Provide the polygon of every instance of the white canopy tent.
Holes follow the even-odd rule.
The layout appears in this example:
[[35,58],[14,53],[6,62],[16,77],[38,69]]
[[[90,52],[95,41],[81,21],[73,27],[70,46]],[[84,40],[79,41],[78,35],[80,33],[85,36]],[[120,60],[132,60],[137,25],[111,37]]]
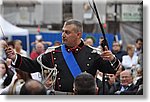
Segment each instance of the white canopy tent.
[[16,26],[12,24],[7,21],[0,15],[0,28],[1,26],[0,33],[0,37],[3,37],[2,31],[3,29],[3,33],[4,33],[6,37],[15,36],[26,36],[27,38],[27,49],[29,52],[29,43],[28,45],[29,41],[29,31],[26,29],[21,28]]
[[28,35],[29,33],[27,29],[20,28],[16,26],[13,25],[7,21],[1,16],[0,17],[0,25],[3,30],[3,32],[7,35],[5,36],[14,35],[20,35],[18,36],[24,35]]

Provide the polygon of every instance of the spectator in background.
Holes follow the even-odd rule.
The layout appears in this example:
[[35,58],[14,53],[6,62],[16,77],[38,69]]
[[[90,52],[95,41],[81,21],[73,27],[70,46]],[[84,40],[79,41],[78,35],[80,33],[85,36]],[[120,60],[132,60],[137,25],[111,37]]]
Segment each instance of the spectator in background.
[[118,43],[120,42],[114,41],[112,47],[112,52],[120,61],[121,63],[122,61],[122,56],[127,55],[127,52],[122,50],[121,49],[121,45]]
[[32,51],[30,55],[30,58],[33,59],[37,58],[40,54],[44,53],[45,49],[44,51],[44,45],[40,42],[36,44],[35,47],[35,51]]
[[[107,95],[109,94],[109,91],[111,87],[116,81],[115,74],[105,74],[105,84],[104,82],[105,86],[103,86],[103,82],[101,80],[100,85],[100,86],[99,89],[100,87],[99,93],[100,95],[104,95],[102,94]],[[104,89],[104,88],[105,88],[106,89]],[[103,92],[104,91],[104,94]]]
[[95,38],[93,36],[89,36],[87,37],[86,37],[84,42],[86,46],[87,45],[93,46],[93,45],[95,42]]
[[134,84],[138,86],[137,96],[138,95],[143,95],[143,69],[140,65],[136,70],[137,73],[135,78],[134,79]]
[[137,57],[134,53],[134,49],[135,49],[134,45],[128,44],[127,47],[127,51],[128,55],[124,55],[122,58],[122,66],[126,69],[135,69],[135,68],[138,64],[138,55]]
[[142,85],[143,83],[143,70],[140,65],[136,70],[136,77],[134,79],[134,84],[138,86]]
[[47,41],[43,41],[42,36],[43,35],[36,35],[36,39],[34,43],[33,41],[31,44],[32,47],[33,45],[33,50],[32,48],[33,52],[35,49],[35,45],[40,42],[41,43],[43,44],[45,49],[46,49],[53,44],[52,43],[52,42]]
[[136,40],[135,47],[134,55],[137,55],[138,57],[138,62],[142,67],[143,65],[143,39],[141,38],[139,38]]
[[25,83],[22,87],[20,93],[20,95],[46,95],[46,89],[44,85],[40,82],[36,80],[29,80],[26,82]]
[[16,71],[15,76],[16,74],[16,78],[14,78],[14,81],[13,79],[8,89],[8,93],[6,89],[4,93],[3,91],[4,94],[13,95],[19,95],[20,94],[20,90],[24,83],[33,78],[31,77],[30,73],[25,72],[19,69],[14,70]]
[[143,50],[138,56],[138,63],[141,64],[139,65],[143,67]]
[[75,96],[76,95],[96,95],[98,90],[96,83],[96,81],[94,77],[90,74],[85,72],[84,72],[80,74],[75,78],[74,83],[74,88],[73,88]]
[[138,87],[139,86],[134,85],[133,82],[133,78],[131,70],[125,70],[121,72],[120,75],[120,83],[113,83],[115,84],[111,86],[113,87],[110,88],[109,94],[124,95],[135,95],[137,93]]
[[125,70],[122,65],[121,65],[117,71],[115,75],[116,81],[116,82],[120,82],[120,73]]
[[143,39],[142,38],[138,38],[136,41],[135,45],[135,49],[134,54],[138,56],[139,56],[140,53],[141,55],[143,48]]
[[30,74],[26,72],[22,71],[18,69],[17,70],[16,68],[15,73],[10,84],[8,85],[10,86],[8,86],[2,90],[1,89],[0,94],[7,95],[16,95],[20,94],[20,90],[23,84],[30,79],[32,79]]
[[15,40],[14,44],[14,48],[15,52],[21,55],[21,56],[28,57],[27,52],[26,51],[22,49],[22,41],[20,40]]
[[13,75],[14,75],[13,71],[10,69],[9,69],[7,65],[3,59],[0,59],[0,89],[2,89],[6,87],[11,83]]

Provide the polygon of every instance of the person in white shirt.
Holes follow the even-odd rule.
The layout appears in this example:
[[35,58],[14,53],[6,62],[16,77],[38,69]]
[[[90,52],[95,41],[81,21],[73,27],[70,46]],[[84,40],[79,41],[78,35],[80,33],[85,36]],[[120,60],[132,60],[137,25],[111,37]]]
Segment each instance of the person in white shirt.
[[21,56],[28,57],[28,55],[26,51],[22,49],[22,41],[20,40],[15,40],[14,45],[15,49],[14,47],[15,52],[21,55]]
[[138,64],[138,56],[136,55],[134,55],[134,49],[135,49],[134,45],[128,44],[127,47],[127,51],[128,55],[124,55],[122,58],[122,66],[126,69],[134,69]]
[[1,58],[0,59],[0,90],[8,86],[11,82],[12,78],[14,74],[12,70],[11,72],[11,68],[10,70],[5,62],[6,61]]

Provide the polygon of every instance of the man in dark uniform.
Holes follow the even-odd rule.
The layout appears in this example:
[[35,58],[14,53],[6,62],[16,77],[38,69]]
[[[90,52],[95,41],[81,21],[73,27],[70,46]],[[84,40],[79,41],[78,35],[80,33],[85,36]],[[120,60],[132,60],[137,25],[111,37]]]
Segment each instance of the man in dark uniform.
[[[98,49],[85,45],[82,39],[81,40],[83,29],[82,25],[79,21],[72,19],[65,22],[63,27],[62,30],[62,43],[64,44],[58,47],[52,47],[48,48],[46,52],[36,59],[39,59],[37,60],[32,60],[28,58],[22,57],[18,54],[15,54],[13,50],[9,48],[6,48],[5,50],[8,58],[12,59],[13,61],[12,65],[17,68],[18,68],[27,72],[45,72],[42,70],[46,69],[51,68],[57,69],[57,76],[54,89],[57,91],[69,92],[73,92],[73,84],[75,76],[74,77],[74,72],[72,72],[69,66],[73,63],[72,67],[73,71],[76,66],[73,65],[76,61],[78,67],[80,68],[76,70],[80,70],[82,72],[76,73],[76,75],[86,71],[94,76],[96,75],[96,71],[99,70],[102,72],[111,73],[115,73],[118,68],[119,68],[120,64],[119,60],[114,57],[114,56],[110,50],[109,51],[107,47],[105,47],[105,51],[101,52]],[[69,57],[68,59],[70,59],[69,61],[64,58],[65,54],[61,53],[65,50],[67,54],[68,54],[72,53],[75,60],[75,62]],[[40,68],[42,67],[40,66],[44,66],[44,68]],[[61,48],[64,47],[65,49]],[[70,64],[67,63],[69,62]]]

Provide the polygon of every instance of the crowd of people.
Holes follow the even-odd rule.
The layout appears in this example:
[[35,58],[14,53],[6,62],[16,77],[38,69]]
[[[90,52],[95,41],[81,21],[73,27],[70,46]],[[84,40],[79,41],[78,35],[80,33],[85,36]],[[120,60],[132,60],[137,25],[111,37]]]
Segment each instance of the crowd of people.
[[[22,45],[20,40],[13,41],[7,42],[1,39],[0,43],[2,48],[2,52],[0,62],[0,94],[10,95],[14,95],[18,94],[23,95],[62,95],[60,94],[67,95],[143,95],[143,64],[142,60],[143,50],[143,40],[140,38],[136,40],[135,45],[128,43],[126,51],[122,50],[122,46],[119,42],[115,41],[113,42],[112,51],[108,50],[106,45],[104,49],[100,45],[97,47],[93,47],[94,41],[94,37],[87,37],[86,39],[82,39],[83,26],[78,20],[70,19],[64,23],[62,30],[62,45],[60,42],[56,42],[55,46],[45,48],[44,43],[40,42],[36,42],[33,51],[28,55],[26,51],[23,50]],[[100,37],[100,44],[102,43],[104,37]]]

